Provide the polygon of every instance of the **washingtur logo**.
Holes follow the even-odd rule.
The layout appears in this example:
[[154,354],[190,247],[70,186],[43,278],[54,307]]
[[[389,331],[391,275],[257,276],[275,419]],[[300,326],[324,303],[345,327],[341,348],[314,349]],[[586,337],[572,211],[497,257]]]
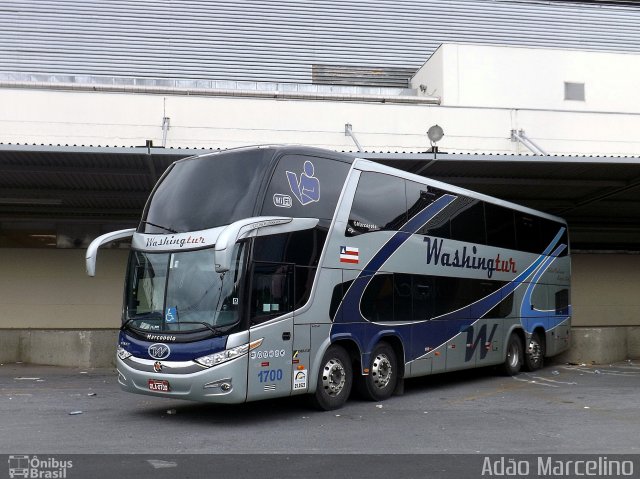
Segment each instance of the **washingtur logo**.
[[149,356],[155,359],[160,360],[166,359],[170,354],[170,349],[168,345],[160,343],[157,343],[149,346],[148,351]]
[[286,171],[287,178],[292,192],[297,199],[303,206],[313,202],[318,202],[320,199],[320,183],[318,178],[314,176],[314,164],[310,161],[305,161],[303,168],[304,172],[300,174],[300,179],[295,172]]
[[424,240],[427,244],[426,258],[427,264],[439,265],[448,267],[486,271],[488,279],[492,277],[494,272],[517,273],[517,266],[515,260],[510,257],[507,259],[501,258],[499,253],[495,258],[489,258],[481,256],[478,252],[478,248],[473,245],[469,250],[466,245],[462,249],[443,248],[444,240],[425,236]]
[[40,478],[63,479],[67,478],[67,470],[73,467],[73,462],[70,460],[61,460],[50,457],[43,459],[37,456],[19,455],[10,455],[8,460],[9,474],[10,478],[22,477],[27,478]]
[[146,238],[146,247],[150,248],[152,247],[175,246],[182,248],[186,246],[193,247],[206,244],[205,238],[201,236],[197,237],[189,235],[171,235],[171,237],[163,236],[159,239],[155,236]]

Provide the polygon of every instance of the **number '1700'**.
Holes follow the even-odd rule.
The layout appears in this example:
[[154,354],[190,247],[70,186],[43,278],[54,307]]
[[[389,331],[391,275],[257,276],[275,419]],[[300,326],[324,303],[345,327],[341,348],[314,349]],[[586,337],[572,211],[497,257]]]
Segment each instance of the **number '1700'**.
[[258,375],[260,383],[269,382],[279,381],[283,379],[283,372],[281,368],[276,370],[272,369],[267,370],[259,371]]

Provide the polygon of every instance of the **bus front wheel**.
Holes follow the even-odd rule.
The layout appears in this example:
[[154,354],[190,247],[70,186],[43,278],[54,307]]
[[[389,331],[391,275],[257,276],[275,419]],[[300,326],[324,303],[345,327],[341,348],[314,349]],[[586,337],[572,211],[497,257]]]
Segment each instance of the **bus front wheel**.
[[398,368],[396,356],[392,347],[386,343],[382,342],[376,346],[371,355],[368,374],[358,377],[357,387],[358,391],[362,397],[368,400],[377,401],[385,400],[391,396],[395,390],[398,379]]
[[510,336],[507,345],[506,357],[504,362],[501,367],[501,372],[508,376],[513,376],[519,373],[523,364],[523,347],[522,342],[518,334],[514,332]]
[[350,356],[341,346],[333,345],[328,348],[323,357],[319,370],[316,391],[312,398],[313,405],[319,409],[327,411],[340,408],[346,403],[351,391],[353,379],[353,370]]

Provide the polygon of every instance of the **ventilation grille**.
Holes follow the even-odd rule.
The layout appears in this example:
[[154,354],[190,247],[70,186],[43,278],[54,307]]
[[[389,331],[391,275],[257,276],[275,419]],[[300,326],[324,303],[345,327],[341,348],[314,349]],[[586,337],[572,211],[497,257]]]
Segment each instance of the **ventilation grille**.
[[315,64],[312,67],[312,84],[340,85],[367,86],[374,87],[409,88],[410,78],[415,74],[416,70],[415,68],[371,67],[346,66]]

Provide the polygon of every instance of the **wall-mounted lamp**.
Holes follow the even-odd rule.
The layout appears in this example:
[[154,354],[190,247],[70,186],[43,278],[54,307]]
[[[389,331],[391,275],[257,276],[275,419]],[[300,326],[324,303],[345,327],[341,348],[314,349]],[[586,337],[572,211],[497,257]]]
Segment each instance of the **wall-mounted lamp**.
[[428,129],[427,134],[431,144],[431,151],[435,153],[439,150],[435,143],[439,142],[444,136],[444,130],[437,124],[432,126]]

